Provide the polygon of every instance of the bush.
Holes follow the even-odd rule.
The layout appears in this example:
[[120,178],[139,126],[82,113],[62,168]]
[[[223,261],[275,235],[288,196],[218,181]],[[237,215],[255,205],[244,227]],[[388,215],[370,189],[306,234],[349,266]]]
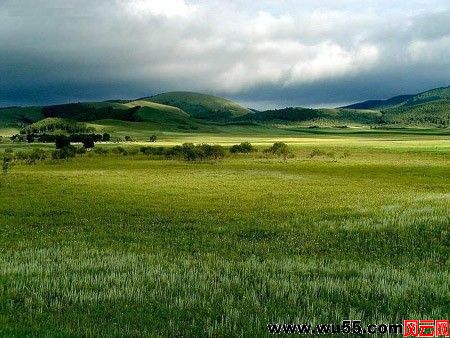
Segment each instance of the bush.
[[26,163],[29,164],[34,164],[38,161],[41,161],[47,159],[48,155],[46,151],[43,150],[38,148],[39,149],[33,149],[33,151],[29,153],[25,160]]
[[28,143],[33,143],[34,141],[34,135],[31,134],[27,134],[26,137]]
[[119,146],[111,149],[112,153],[118,155],[125,155],[123,156],[132,155],[136,155],[139,153],[139,149],[135,147],[125,148],[121,146]]
[[195,145],[191,143],[186,143],[182,145],[181,151],[182,149],[183,158],[187,161],[215,160],[223,158],[225,155],[225,151],[223,147],[219,145],[211,145],[207,144]]
[[111,148],[113,149],[111,150],[113,154],[120,155],[120,154],[123,155],[128,155],[128,151],[123,147],[122,146],[118,146],[118,147]]
[[182,146],[175,146],[171,148],[170,148],[164,152],[167,158],[177,159],[181,159],[184,157],[183,148]]
[[325,152],[319,149],[316,148],[314,149],[310,152],[308,156],[309,158],[313,158],[317,156],[322,156],[326,154]]
[[203,159],[211,159],[216,160],[221,159],[225,157],[225,150],[222,146],[218,145],[215,145],[203,144],[199,146],[201,151],[203,154]]
[[6,154],[3,156],[2,163],[2,171],[4,175],[7,175],[10,167],[13,160],[13,158],[12,154]]
[[101,155],[105,155],[109,153],[109,150],[105,148],[101,147],[97,147],[93,149],[94,153]]
[[265,150],[264,149],[264,153],[268,153],[281,157],[286,161],[288,157],[293,157],[293,155],[289,150],[289,149],[288,145],[283,142],[276,142],[269,148]]
[[132,137],[128,136],[125,136],[125,141],[128,142],[132,142],[133,141]]
[[141,147],[139,151],[145,155],[164,155],[165,153],[165,149],[162,147]]
[[149,139],[150,142],[156,142],[157,138],[157,136],[155,135],[151,135]]
[[70,145],[70,141],[69,138],[63,135],[57,135],[55,139],[55,144],[57,149],[60,149],[71,146]]
[[95,143],[93,138],[89,136],[85,137],[82,141],[84,148],[89,149],[93,148],[95,147]]
[[108,133],[104,133],[102,136],[102,141],[107,142],[109,142],[111,139],[111,135]]
[[247,153],[254,152],[257,150],[248,142],[243,142],[237,145],[233,145],[230,150],[230,153]]
[[139,153],[139,149],[135,147],[131,147],[133,148],[129,148],[128,151],[128,155],[134,156],[138,154]]
[[326,152],[316,148],[311,151],[308,156],[309,158],[313,158],[317,156],[326,156],[333,159],[335,158],[335,153],[331,151],[330,152]]
[[59,149],[58,149],[52,152],[52,159],[57,160],[63,159],[67,159],[75,157],[77,150],[77,148],[71,145],[70,145]]

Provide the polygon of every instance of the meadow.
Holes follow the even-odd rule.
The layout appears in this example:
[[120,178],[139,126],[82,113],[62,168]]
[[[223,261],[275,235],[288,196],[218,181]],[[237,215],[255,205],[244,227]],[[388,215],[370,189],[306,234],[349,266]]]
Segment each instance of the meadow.
[[[227,146],[247,140],[258,147],[258,153],[229,155],[224,160],[193,163],[153,158],[141,154],[133,156],[86,154],[67,161],[46,160],[33,165],[16,164],[2,177],[0,193],[0,336],[117,336],[256,337],[267,336],[267,323],[338,323],[344,319],[360,319],[365,323],[400,323],[405,319],[448,319],[450,314],[449,251],[450,243],[450,140],[447,135],[399,132],[341,135],[270,135],[242,136],[236,129],[234,134],[182,135],[168,133],[160,137],[156,145],[172,145],[184,142],[208,142]],[[295,156],[286,161],[262,154],[262,150],[278,140],[286,142]],[[2,144],[0,153],[6,148],[53,147],[48,145]]]

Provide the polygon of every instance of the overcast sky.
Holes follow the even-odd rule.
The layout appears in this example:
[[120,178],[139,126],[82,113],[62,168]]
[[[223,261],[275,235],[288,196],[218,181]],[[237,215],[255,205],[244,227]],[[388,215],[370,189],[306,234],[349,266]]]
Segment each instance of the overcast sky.
[[169,0],[0,0],[0,106],[39,104],[118,98],[136,98],[174,90],[197,91],[225,96],[256,108],[294,106],[330,106],[372,98],[386,98],[398,94],[419,92],[430,88],[450,85],[450,0],[213,0],[209,1]]

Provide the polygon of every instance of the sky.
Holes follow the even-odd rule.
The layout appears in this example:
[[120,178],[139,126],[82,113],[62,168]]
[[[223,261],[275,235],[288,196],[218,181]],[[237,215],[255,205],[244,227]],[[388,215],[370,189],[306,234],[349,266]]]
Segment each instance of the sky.
[[179,90],[195,91],[227,97],[257,109],[291,106],[334,106],[369,99],[389,98],[395,95],[415,93],[437,87],[450,85],[450,1],[446,0],[217,0],[165,0],[161,1],[151,0],[0,0],[0,106],[49,104],[122,98],[127,99],[149,96],[163,92]]

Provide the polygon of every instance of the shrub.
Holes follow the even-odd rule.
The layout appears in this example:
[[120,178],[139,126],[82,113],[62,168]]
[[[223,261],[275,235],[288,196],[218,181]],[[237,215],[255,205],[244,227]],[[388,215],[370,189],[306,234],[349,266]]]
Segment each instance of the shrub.
[[333,159],[335,158],[335,153],[331,151],[330,152],[326,152],[316,148],[311,151],[308,156],[309,158],[313,158],[317,156],[326,156]]
[[89,149],[93,148],[95,147],[95,143],[93,138],[89,136],[85,137],[82,141],[84,148]]
[[254,152],[257,150],[248,142],[243,142],[237,145],[233,145],[230,150],[231,153],[247,153]]
[[2,171],[4,175],[7,175],[11,164],[13,160],[13,158],[12,154],[6,154],[3,156],[2,163]]
[[218,145],[215,145],[203,144],[199,146],[200,149],[203,154],[202,155],[203,159],[211,159],[216,160],[221,159],[225,157],[225,150],[222,146]]
[[101,155],[105,155],[109,153],[109,150],[105,148],[101,147],[97,147],[93,149],[94,153]]
[[165,152],[166,157],[169,158],[176,159],[180,159],[184,157],[183,151],[183,147],[181,146],[175,146],[171,148],[170,148],[166,151]]
[[107,142],[109,142],[111,139],[111,135],[108,133],[104,133],[102,136],[102,141]]
[[69,138],[63,135],[57,135],[55,139],[55,144],[57,149],[60,149],[71,146],[70,145],[70,141]]
[[139,149],[135,147],[131,147],[133,148],[129,148],[128,151],[128,155],[134,156],[138,154],[139,153]]
[[26,141],[26,137],[23,135],[16,134],[16,135],[11,136],[10,138],[12,142],[22,142]]
[[33,143],[34,141],[34,135],[31,134],[27,134],[26,137],[28,143]]
[[283,142],[276,142],[269,148],[265,150],[264,149],[264,153],[268,153],[281,157],[286,161],[288,157],[292,157],[293,155],[289,150],[289,149],[288,145]]
[[125,135],[125,140],[126,142],[130,142],[133,141],[132,137],[131,137],[127,135],[126,137]]
[[28,153],[27,153],[23,151],[16,151],[14,155],[15,159],[20,160],[18,161],[25,160],[28,158]]
[[38,161],[41,161],[47,159],[48,155],[46,151],[43,150],[38,148],[39,149],[32,149],[34,150],[30,152],[26,158],[25,161],[27,164],[34,164]]
[[63,159],[67,159],[75,157],[76,152],[77,148],[71,145],[70,145],[59,149],[58,149],[52,152],[52,158],[55,160]]
[[151,135],[149,139],[150,142],[156,142],[157,138],[157,136],[155,135]]
[[310,152],[308,156],[309,158],[313,158],[317,156],[322,156],[326,154],[325,152],[319,149],[316,148],[314,149]]
[[145,155],[164,155],[165,153],[165,149],[162,147],[141,147],[139,151]]
[[182,150],[184,159],[187,161],[192,161],[199,160],[202,158],[202,154],[200,151],[200,149],[193,144],[191,143],[186,143],[182,145]]
[[211,160],[211,159],[215,160],[223,158],[225,155],[225,151],[223,147],[219,145],[211,145],[207,144],[195,145],[191,143],[186,143],[182,145],[182,152],[183,156],[186,161],[192,161]]
[[119,146],[111,149],[112,153],[118,155],[125,155],[123,156],[132,155],[136,155],[139,153],[139,149],[134,147],[135,148],[125,148],[121,146]]
[[111,150],[113,154],[120,155],[118,154],[127,155],[128,153],[128,152],[124,147],[120,146],[112,148],[112,150]]
[[87,151],[85,147],[78,147],[76,150],[76,154],[77,154],[81,155],[86,154]]

